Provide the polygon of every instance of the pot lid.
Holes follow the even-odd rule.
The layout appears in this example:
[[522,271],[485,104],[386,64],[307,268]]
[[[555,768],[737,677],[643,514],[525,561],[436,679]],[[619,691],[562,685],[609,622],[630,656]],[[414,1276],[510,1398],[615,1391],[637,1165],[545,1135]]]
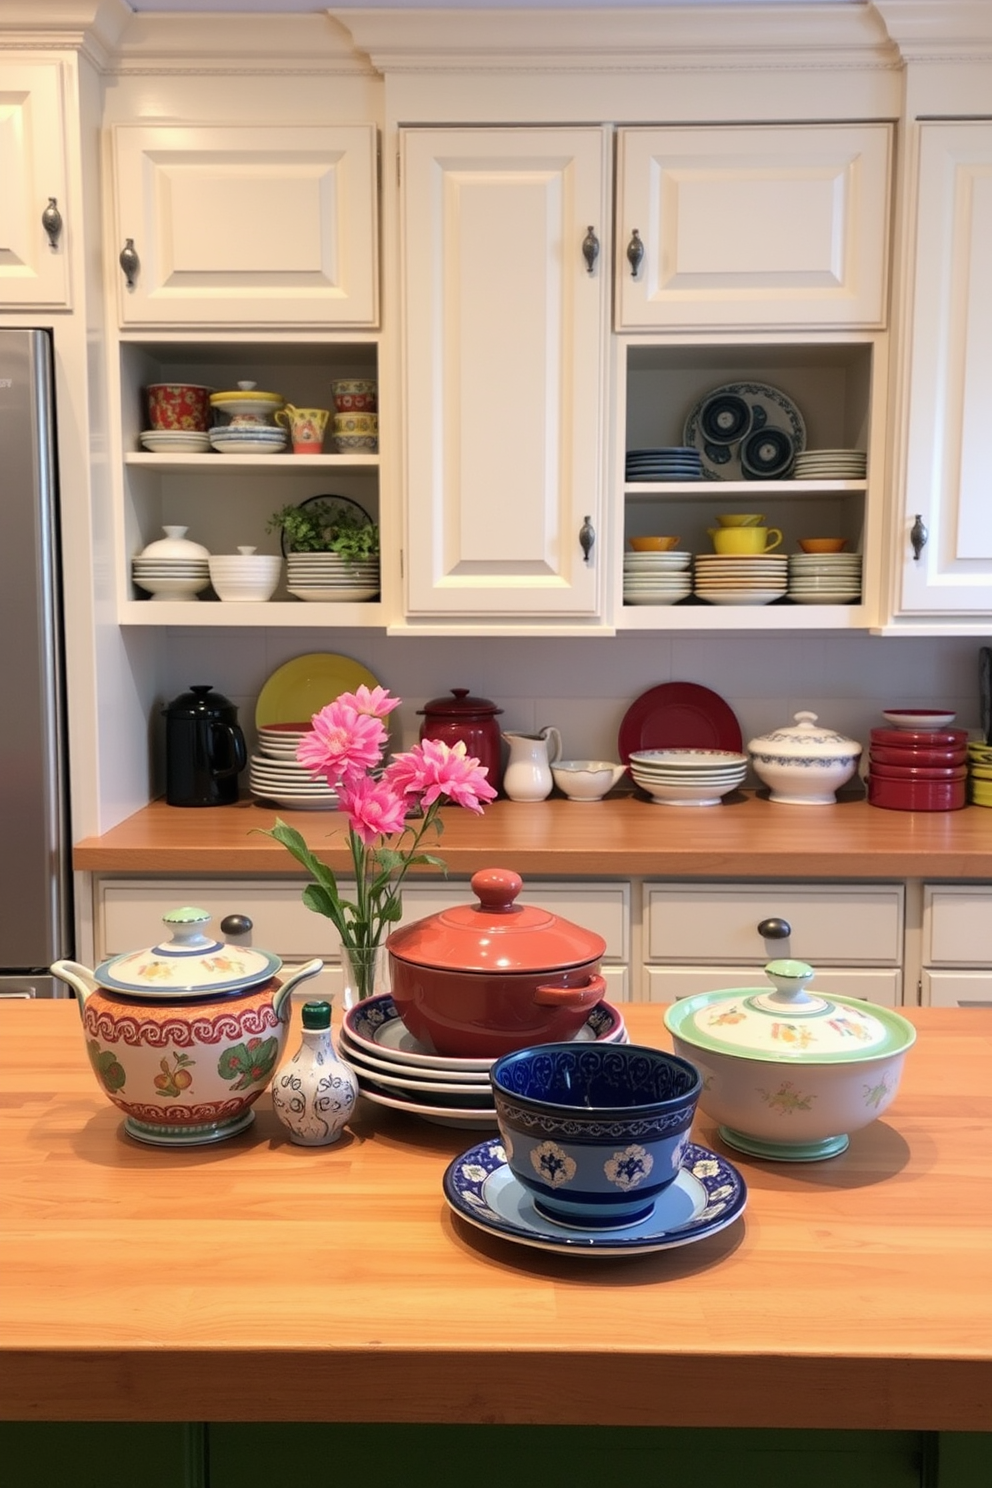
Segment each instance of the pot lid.
[[492,868],[478,871],[471,879],[471,887],[478,899],[478,904],[456,906],[397,929],[387,938],[390,954],[403,961],[440,970],[505,975],[555,972],[597,961],[605,953],[606,942],[598,935],[537,906],[514,903],[523,886],[520,876],[508,869]]
[[748,749],[753,753],[771,758],[782,759],[812,758],[819,759],[857,758],[863,750],[860,743],[817,723],[817,714],[807,711],[801,711],[794,714],[795,724],[774,730],[749,742]]
[[842,997],[828,998],[806,988],[816,973],[809,964],[789,959],[770,962],[763,968],[773,987],[718,990],[684,998],[667,1009],[664,1021],[670,1032],[697,1048],[742,1058],[779,1063],[812,1065],[853,1063],[903,1051],[915,1042],[916,1033],[909,1021],[889,1009]]
[[418,713],[437,715],[454,718],[462,718],[481,715],[490,716],[503,712],[492,700],[470,695],[467,688],[451,689],[452,698],[439,697],[428,702]]
[[94,971],[95,980],[104,988],[124,993],[167,997],[200,996],[246,989],[257,985],[275,974],[282,965],[280,958],[262,950],[219,942],[205,931],[212,917],[206,910],[184,906],[171,911],[163,917],[163,924],[172,932],[170,939],[150,948],[122,954],[104,961]]
[[175,698],[162,709],[163,714],[172,718],[206,719],[217,718],[226,712],[236,715],[237,710],[234,704],[222,694],[214,690],[212,685],[194,684],[184,693]]
[[871,728],[870,738],[873,743],[905,748],[917,747],[921,745],[936,747],[960,747],[968,743],[968,730],[951,728],[935,730],[920,730],[881,726]]

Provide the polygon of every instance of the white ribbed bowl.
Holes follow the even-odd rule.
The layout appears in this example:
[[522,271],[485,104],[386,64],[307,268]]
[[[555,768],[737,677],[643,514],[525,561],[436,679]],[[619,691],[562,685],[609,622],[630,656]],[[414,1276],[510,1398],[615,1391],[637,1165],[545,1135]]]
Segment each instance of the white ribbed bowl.
[[221,601],[266,601],[271,598],[278,586],[282,570],[282,558],[277,555],[244,554],[211,556],[209,563],[210,582]]

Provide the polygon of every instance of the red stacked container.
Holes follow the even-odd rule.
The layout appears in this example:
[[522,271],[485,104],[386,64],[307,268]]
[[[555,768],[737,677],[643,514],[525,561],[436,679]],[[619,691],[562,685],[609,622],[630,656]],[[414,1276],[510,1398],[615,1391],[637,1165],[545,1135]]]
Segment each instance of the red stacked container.
[[896,727],[878,727],[871,730],[866,784],[868,804],[888,809],[912,811],[946,811],[960,809],[966,805],[967,759],[967,730],[950,728],[928,730]]

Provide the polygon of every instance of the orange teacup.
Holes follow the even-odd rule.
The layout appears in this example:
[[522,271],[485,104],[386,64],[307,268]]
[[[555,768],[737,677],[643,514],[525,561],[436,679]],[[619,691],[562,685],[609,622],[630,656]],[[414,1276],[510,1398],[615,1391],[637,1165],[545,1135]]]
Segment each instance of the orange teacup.
[[798,546],[805,553],[811,554],[824,553],[830,554],[843,552],[847,545],[847,539],[832,537],[822,537],[818,538],[807,538],[798,540]]
[[668,551],[676,548],[680,540],[680,536],[641,536],[630,538],[630,547],[637,552],[657,552]]

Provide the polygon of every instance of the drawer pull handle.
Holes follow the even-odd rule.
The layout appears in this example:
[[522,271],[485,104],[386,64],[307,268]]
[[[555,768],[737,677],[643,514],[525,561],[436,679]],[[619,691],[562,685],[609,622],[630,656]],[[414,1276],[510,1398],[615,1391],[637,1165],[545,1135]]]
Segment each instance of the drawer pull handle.
[[626,255],[631,268],[631,276],[636,278],[645,251],[643,242],[640,237],[639,229],[632,229],[632,235],[627,247]]
[[757,926],[757,932],[763,939],[786,939],[791,936],[792,931],[789,922],[781,918],[773,917],[760,921]]
[[600,245],[593,226],[590,225],[582,245],[582,252],[586,262],[588,273],[592,276],[594,268],[600,249]]
[[124,246],[119,255],[119,264],[125,276],[127,290],[134,290],[140,266],[140,261],[132,238],[127,238]]
[[44,210],[41,217],[42,226],[48,238],[50,247],[53,251],[57,249],[63,226],[63,219],[58,207],[56,197],[49,197],[47,206]]
[[249,935],[253,929],[253,922],[248,916],[234,913],[224,917],[220,923],[220,929],[226,937],[239,937]]

